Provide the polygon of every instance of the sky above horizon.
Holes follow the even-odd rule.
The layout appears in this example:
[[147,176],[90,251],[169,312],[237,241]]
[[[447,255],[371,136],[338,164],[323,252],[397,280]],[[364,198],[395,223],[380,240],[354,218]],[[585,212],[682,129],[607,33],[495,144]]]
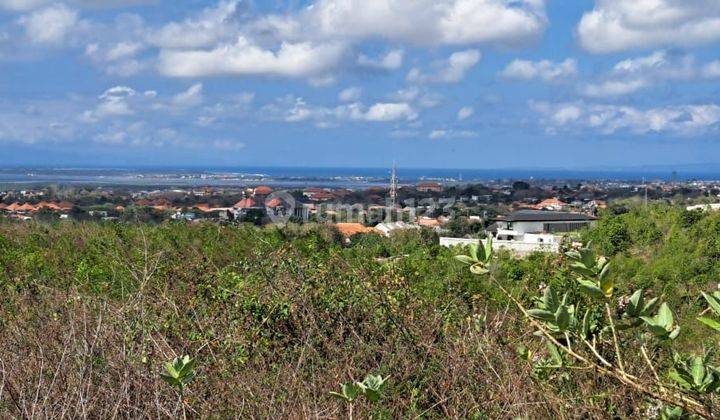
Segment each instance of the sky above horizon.
[[152,165],[381,167],[396,163],[401,167],[458,168],[582,168],[720,163],[720,1],[714,0],[253,0],[0,0],[0,165]]

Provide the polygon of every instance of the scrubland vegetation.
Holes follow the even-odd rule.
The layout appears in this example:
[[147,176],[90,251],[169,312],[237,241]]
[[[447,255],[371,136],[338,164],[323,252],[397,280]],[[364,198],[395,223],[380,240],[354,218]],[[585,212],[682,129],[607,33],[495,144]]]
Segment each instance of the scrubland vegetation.
[[[704,389],[693,388],[698,369],[688,361],[689,386],[678,383],[679,362],[704,353],[717,344],[720,333],[695,318],[714,316],[702,294],[717,291],[720,271],[720,214],[691,212],[665,205],[607,212],[594,230],[582,233],[598,254],[534,255],[522,260],[503,254],[493,256],[441,248],[428,232],[411,232],[384,239],[374,235],[355,237],[348,247],[334,231],[324,226],[290,226],[286,228],[200,224],[0,223],[0,415],[4,417],[91,417],[386,418],[642,418],[716,414],[717,360],[712,354],[702,360]],[[644,302],[659,298],[648,313],[632,314],[630,296],[641,288]],[[659,322],[662,302],[674,316],[665,336],[640,316]],[[639,388],[576,359],[566,352],[567,347],[610,372],[622,371]],[[700,402],[702,410],[693,411],[690,403],[671,404],[676,393]],[[465,252],[474,272],[453,257]],[[602,275],[601,254],[608,257],[610,269]],[[608,316],[616,322],[617,334],[610,334]],[[587,339],[607,367],[582,340]],[[519,308],[533,312],[528,320]],[[174,369],[164,365],[176,359]],[[557,295],[548,301],[549,289]]]

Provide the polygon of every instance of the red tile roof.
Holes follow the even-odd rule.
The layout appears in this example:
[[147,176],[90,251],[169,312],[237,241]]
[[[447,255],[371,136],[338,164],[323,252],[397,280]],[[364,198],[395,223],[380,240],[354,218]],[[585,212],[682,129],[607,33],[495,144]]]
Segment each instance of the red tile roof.
[[272,194],[273,190],[271,187],[267,186],[259,186],[254,189],[254,195],[267,195]]
[[334,225],[337,229],[343,236],[348,237],[360,233],[376,233],[378,232],[375,228],[367,227],[360,223],[338,223]]
[[237,202],[233,207],[236,208],[254,208],[258,207],[258,205],[256,201],[251,198],[246,198]]

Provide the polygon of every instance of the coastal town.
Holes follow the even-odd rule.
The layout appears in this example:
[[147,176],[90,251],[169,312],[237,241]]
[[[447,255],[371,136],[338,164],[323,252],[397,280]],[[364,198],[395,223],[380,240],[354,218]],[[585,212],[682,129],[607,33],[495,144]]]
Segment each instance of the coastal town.
[[653,202],[662,201],[687,204],[688,208],[715,208],[720,192],[720,183],[704,181],[639,183],[615,181],[589,181],[568,185],[569,182],[505,180],[461,184],[425,181],[400,183],[394,170],[387,186],[373,186],[365,188],[323,188],[283,189],[262,185],[242,187],[231,186],[133,188],[127,186],[45,187],[0,190],[0,216],[20,222],[86,221],[124,222],[247,223],[262,225],[280,222],[332,224],[348,242],[353,235],[367,233],[389,236],[398,231],[412,229],[427,229],[439,235],[441,246],[461,245],[474,242],[483,237],[493,236],[497,247],[505,247],[520,253],[539,251],[557,252],[568,235],[592,224],[599,212],[608,210],[609,204],[637,201]]

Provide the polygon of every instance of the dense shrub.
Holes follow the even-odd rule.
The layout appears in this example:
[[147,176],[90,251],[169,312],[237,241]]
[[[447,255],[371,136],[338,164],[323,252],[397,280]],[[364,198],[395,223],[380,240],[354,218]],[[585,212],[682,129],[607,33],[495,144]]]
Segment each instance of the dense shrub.
[[[196,417],[345,417],[344,405],[329,394],[341,383],[362,379],[368,372],[390,377],[380,403],[358,402],[354,413],[360,417],[397,418],[506,418],[522,415],[532,418],[579,417],[644,417],[654,403],[588,371],[576,375],[540,374],[515,350],[530,331],[508,308],[510,302],[493,286],[479,281],[451,258],[456,251],[439,247],[433,234],[413,231],[396,237],[358,236],[347,246],[335,230],[322,226],[273,227],[167,224],[58,223],[49,225],[0,222],[0,390],[1,417],[169,417],[181,415],[175,391],[160,379],[164,362],[187,353],[197,360],[196,376],[185,392],[188,415]],[[688,223],[678,210],[635,210],[619,216],[604,215],[597,230],[589,233],[599,247],[610,246],[617,254],[616,284],[628,290],[640,286],[657,289],[684,314],[695,314],[702,304],[689,298],[699,289],[710,289],[718,271],[720,216],[708,215]],[[499,257],[497,279],[527,304],[547,284],[567,288],[573,283],[559,256],[537,254],[521,261],[505,253]],[[679,344],[695,349],[708,340],[701,328],[683,326],[688,338]]]

